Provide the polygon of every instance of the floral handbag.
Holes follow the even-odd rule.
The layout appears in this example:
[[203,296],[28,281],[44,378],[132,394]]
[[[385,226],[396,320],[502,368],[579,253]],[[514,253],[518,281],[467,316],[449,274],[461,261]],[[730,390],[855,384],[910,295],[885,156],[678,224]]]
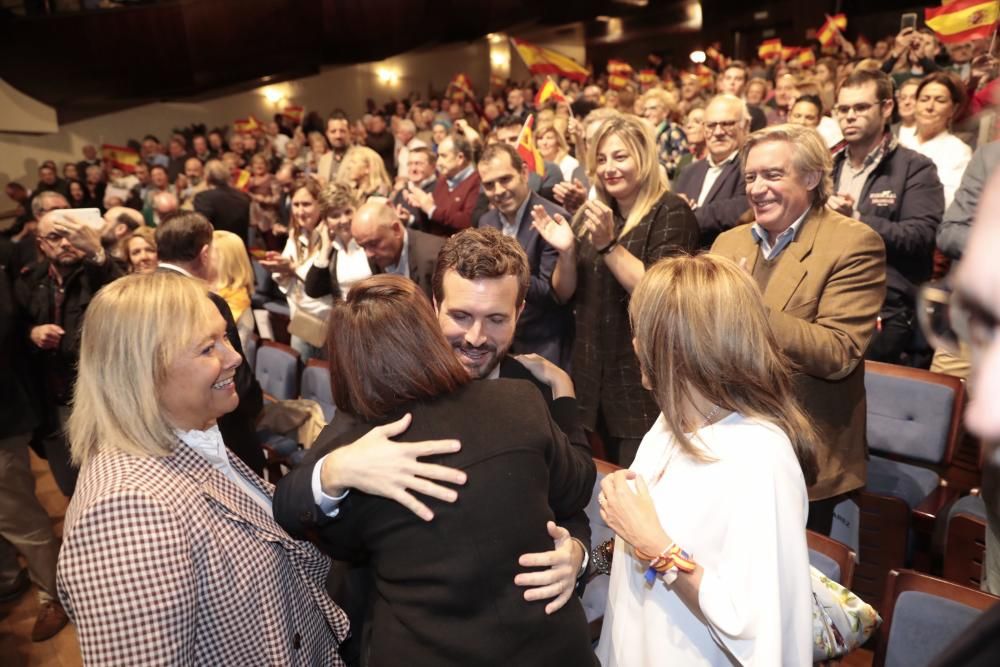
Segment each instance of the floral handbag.
[[873,607],[862,600],[847,588],[829,579],[814,567],[810,567],[813,603],[813,661],[818,662],[839,658],[865,643],[875,630],[881,625],[882,619]]

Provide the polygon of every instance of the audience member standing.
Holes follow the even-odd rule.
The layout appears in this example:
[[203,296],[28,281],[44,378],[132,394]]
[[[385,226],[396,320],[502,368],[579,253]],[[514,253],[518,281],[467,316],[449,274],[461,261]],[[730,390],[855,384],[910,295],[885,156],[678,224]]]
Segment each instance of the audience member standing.
[[668,191],[667,182],[657,160],[655,140],[646,122],[627,116],[614,116],[600,125],[589,144],[588,164],[596,171],[595,198],[584,203],[575,215],[572,228],[559,214],[554,219],[540,211],[535,214],[535,225],[541,234],[560,253],[552,279],[554,292],[564,304],[575,296],[576,332],[573,356],[573,372],[585,428],[600,433],[614,461],[630,465],[643,434],[652,426],[658,411],[651,395],[642,386],[640,372],[630,345],[632,336],[627,317],[629,296],[649,265],[666,256],[696,249],[698,240],[698,223],[688,204]]
[[99,233],[93,228],[74,219],[70,213],[58,209],[67,207],[67,201],[53,194],[51,206],[38,223],[37,238],[39,248],[45,259],[21,277],[16,287],[17,300],[27,324],[33,349],[30,368],[43,385],[42,426],[37,432],[57,485],[65,496],[72,496],[78,472],[71,464],[64,430],[77,371],[80,335],[83,319],[91,299],[102,287],[123,275],[124,271],[103,249]]
[[479,196],[480,180],[475,168],[477,153],[476,146],[463,136],[454,134],[446,137],[438,146],[437,161],[438,178],[433,193],[429,194],[413,183],[408,184],[404,197],[409,204],[422,210],[429,220],[429,230],[439,235],[447,236],[472,225],[472,212]]
[[858,69],[841,84],[835,108],[845,140],[845,147],[833,156],[833,193],[826,205],[844,216],[865,222],[881,236],[886,246],[886,299],[879,313],[879,326],[865,357],[879,361],[925,366],[928,358],[913,348],[913,336],[916,326],[916,288],[931,277],[935,234],[944,210],[943,190],[933,162],[928,158],[898,144],[888,127],[893,108],[892,83],[888,76],[879,71]]
[[796,394],[819,432],[818,481],[810,487],[809,527],[828,535],[835,505],[849,492],[864,486],[866,470],[865,390],[863,356],[876,329],[878,312],[885,298],[885,245],[872,228],[825,208],[832,191],[830,154],[817,131],[796,125],[780,125],[752,133],[741,153],[748,198],[756,222],[722,233],[711,249],[743,266],[759,284],[778,346],[798,369]]
[[193,202],[194,210],[206,217],[215,229],[232,232],[241,238],[246,244],[249,240],[250,208],[251,200],[248,195],[233,188],[229,182],[229,172],[224,163],[218,160],[211,160],[205,166],[205,181],[208,189],[195,195]]

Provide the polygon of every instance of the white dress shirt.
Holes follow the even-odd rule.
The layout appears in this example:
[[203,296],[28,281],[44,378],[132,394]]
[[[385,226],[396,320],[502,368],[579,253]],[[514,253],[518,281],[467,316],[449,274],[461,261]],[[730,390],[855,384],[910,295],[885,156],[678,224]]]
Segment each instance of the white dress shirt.
[[175,429],[175,435],[185,444],[205,459],[264,509],[268,514],[272,514],[272,500],[242,474],[238,473],[232,465],[218,425],[214,425],[207,430],[195,430],[183,431]]

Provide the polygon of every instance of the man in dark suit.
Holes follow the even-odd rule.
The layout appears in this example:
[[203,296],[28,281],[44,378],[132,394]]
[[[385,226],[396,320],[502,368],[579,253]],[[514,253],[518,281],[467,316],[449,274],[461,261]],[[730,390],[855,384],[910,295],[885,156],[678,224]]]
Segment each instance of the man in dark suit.
[[365,250],[374,274],[385,273],[394,273],[413,280],[430,298],[432,277],[438,254],[444,242],[443,238],[405,227],[388,201],[382,198],[374,198],[359,207],[352,222],[351,231],[355,241]]
[[225,164],[217,160],[210,160],[205,167],[205,181],[209,189],[194,196],[194,210],[207,218],[214,229],[228,231],[236,234],[246,243],[248,239],[250,200],[249,196],[229,186],[229,174]]
[[692,164],[681,171],[674,185],[674,191],[688,202],[693,209],[701,230],[700,245],[708,248],[720,233],[737,225],[741,216],[748,210],[744,181],[738,156],[746,138],[750,122],[750,118],[744,101],[732,95],[724,94],[712,99],[705,111],[704,124],[708,153],[707,157]]
[[[246,359],[230,308],[223,298],[211,292],[207,293],[227,323],[226,337],[242,359],[235,376],[239,405],[235,410],[218,419],[218,425],[226,446],[260,476],[263,472],[265,458],[256,435],[255,422],[262,408],[263,392]],[[174,271],[206,282],[211,273],[211,246],[214,228],[205,217],[198,213],[182,212],[170,218],[156,228],[156,239],[161,271]]]
[[429,221],[427,216],[422,209],[408,201],[405,195],[410,184],[433,196],[437,184],[436,157],[432,150],[426,147],[417,147],[409,151],[406,167],[406,183],[391,197],[391,202],[408,228],[420,231],[428,231]]
[[532,225],[532,211],[539,206],[550,216],[560,215],[569,220],[570,214],[562,208],[532,192],[528,185],[528,168],[514,148],[500,142],[486,148],[478,165],[478,169],[484,192],[493,208],[478,220],[481,228],[489,227],[499,230],[506,236],[515,238],[527,254],[531,277],[523,311],[519,319],[514,339],[514,352],[519,353],[536,353],[563,368],[569,363],[570,351],[569,331],[570,327],[568,309],[556,300],[552,289],[551,278],[559,253],[543,239]]

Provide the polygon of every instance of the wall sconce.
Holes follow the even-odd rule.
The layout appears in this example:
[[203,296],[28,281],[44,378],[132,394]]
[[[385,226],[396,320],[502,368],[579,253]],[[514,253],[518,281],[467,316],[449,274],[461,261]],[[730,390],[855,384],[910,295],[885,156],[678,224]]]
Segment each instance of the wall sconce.
[[277,106],[284,100],[285,96],[283,92],[276,88],[271,87],[267,88],[264,88],[262,92],[267,102],[273,106]]
[[383,85],[392,87],[398,84],[400,76],[398,70],[393,69],[386,67],[380,67],[375,71],[379,82]]
[[498,51],[494,51],[490,57],[492,66],[497,69],[508,69],[510,65],[510,57],[509,53],[505,53]]
[[704,51],[700,50],[695,50],[690,55],[690,59],[693,63],[698,64],[703,64],[706,60],[706,55]]

